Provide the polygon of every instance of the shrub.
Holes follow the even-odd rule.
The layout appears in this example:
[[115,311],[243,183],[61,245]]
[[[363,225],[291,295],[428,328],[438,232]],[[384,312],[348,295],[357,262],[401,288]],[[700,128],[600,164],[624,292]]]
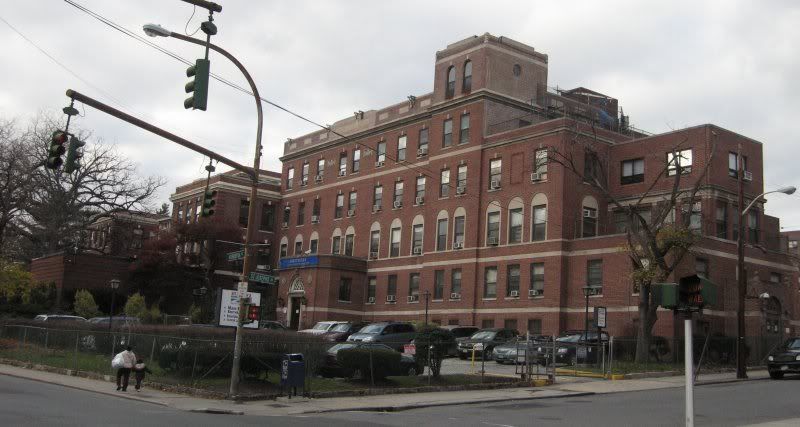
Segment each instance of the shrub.
[[92,294],[87,290],[80,290],[75,294],[74,311],[76,315],[89,319],[90,318],[98,316],[100,312]]
[[401,353],[392,350],[380,349],[351,348],[338,351],[336,358],[339,364],[348,371],[354,373],[359,372],[363,378],[381,380],[400,371]]
[[126,316],[139,318],[141,320],[145,320],[148,314],[146,305],[144,297],[139,293],[130,296],[127,301],[124,307],[124,312]]
[[[443,343],[448,337],[448,332],[433,325],[428,325],[418,329],[418,332],[415,341],[416,348],[415,353],[415,358],[418,366],[423,367],[429,363],[432,376],[437,377],[440,375],[442,361],[446,355],[447,349]],[[431,346],[433,346],[433,350],[428,354]]]

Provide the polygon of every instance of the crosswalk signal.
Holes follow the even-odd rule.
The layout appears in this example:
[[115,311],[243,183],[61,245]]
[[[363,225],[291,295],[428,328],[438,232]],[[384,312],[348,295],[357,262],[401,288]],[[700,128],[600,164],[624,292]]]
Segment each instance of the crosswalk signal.
[[194,79],[189,81],[185,86],[185,92],[191,95],[184,102],[185,109],[199,109],[205,111],[207,106],[208,89],[210,70],[210,61],[207,59],[197,59],[195,65],[188,67],[186,73],[187,77],[194,77]]
[[81,167],[80,160],[83,156],[83,153],[79,150],[87,143],[80,140],[74,136],[70,137],[69,147],[67,151],[67,155],[64,170],[65,173],[70,174]]
[[216,203],[215,199],[217,192],[216,190],[206,190],[203,197],[203,201],[201,215],[203,217],[209,217],[214,214],[215,210],[213,209]]
[[250,305],[248,308],[247,315],[247,319],[251,321],[252,322],[258,321],[260,316],[260,306],[256,305]]
[[61,156],[65,153],[66,149],[64,145],[69,137],[65,131],[57,130],[52,133],[51,141],[48,152],[48,157],[45,166],[50,169],[54,170],[59,168],[63,162]]

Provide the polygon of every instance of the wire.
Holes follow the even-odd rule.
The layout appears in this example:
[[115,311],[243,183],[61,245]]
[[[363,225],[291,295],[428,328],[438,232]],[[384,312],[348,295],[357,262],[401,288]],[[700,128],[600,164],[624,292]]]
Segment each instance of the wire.
[[193,18],[195,14],[196,10],[196,5],[193,5],[193,10],[191,15],[187,22],[186,22],[184,34],[188,36],[192,36],[197,33],[200,29],[202,27],[198,26],[198,27],[195,31],[190,34],[188,32],[188,26]]

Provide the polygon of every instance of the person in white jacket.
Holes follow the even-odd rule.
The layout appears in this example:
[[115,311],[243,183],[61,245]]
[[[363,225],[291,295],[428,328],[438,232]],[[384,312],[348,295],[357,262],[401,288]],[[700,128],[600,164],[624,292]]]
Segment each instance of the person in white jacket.
[[122,367],[118,368],[116,378],[117,391],[127,391],[131,371],[137,361],[135,353],[134,354],[130,345],[115,357],[121,357],[122,361]]

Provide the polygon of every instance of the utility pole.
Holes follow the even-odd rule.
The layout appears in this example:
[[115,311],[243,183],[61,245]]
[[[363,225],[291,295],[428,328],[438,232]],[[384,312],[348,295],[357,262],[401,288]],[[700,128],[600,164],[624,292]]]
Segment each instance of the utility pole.
[[424,293],[425,301],[425,318],[424,318],[426,327],[428,324],[428,307],[430,292],[426,290]]

